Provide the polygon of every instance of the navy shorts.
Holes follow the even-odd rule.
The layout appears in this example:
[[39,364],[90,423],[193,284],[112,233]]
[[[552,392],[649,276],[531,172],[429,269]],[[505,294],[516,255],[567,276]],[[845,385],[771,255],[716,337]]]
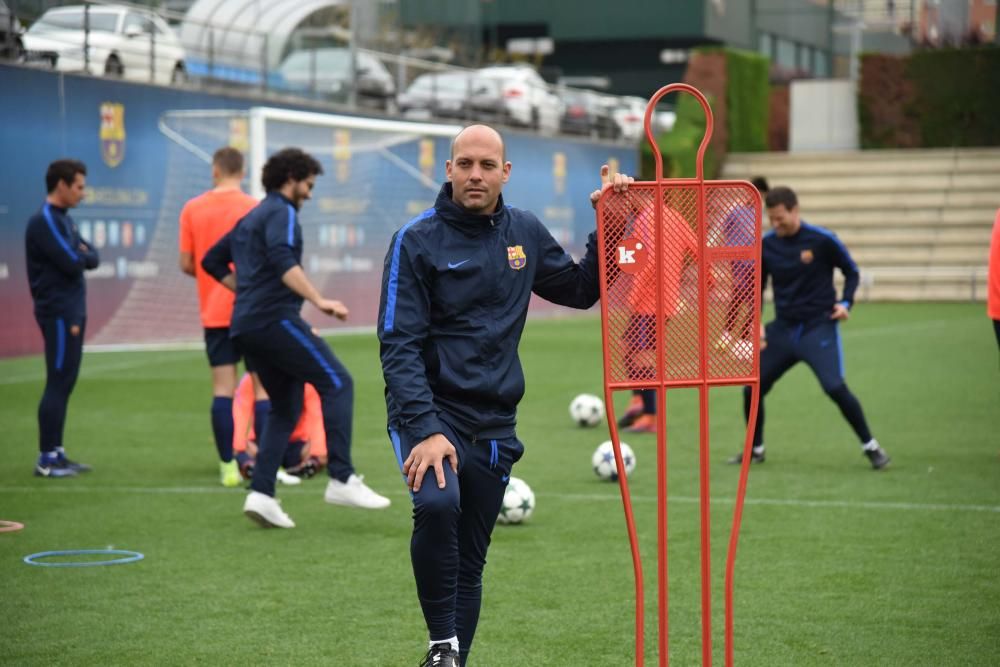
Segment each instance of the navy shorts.
[[206,351],[210,366],[214,367],[237,364],[242,357],[237,345],[230,337],[230,329],[226,327],[204,328],[204,336]]

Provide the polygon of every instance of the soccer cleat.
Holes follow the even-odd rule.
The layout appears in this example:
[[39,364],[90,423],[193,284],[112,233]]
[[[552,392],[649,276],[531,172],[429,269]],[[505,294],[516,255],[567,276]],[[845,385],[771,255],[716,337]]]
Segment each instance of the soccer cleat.
[[56,453],[45,452],[39,455],[34,471],[34,475],[39,477],[60,478],[77,476],[78,471],[66,464],[65,460],[60,460]]
[[325,491],[324,498],[325,502],[332,504],[350,506],[371,509],[380,509],[390,506],[390,500],[378,494],[365,484],[362,477],[352,473],[346,483],[334,479],[330,480]]
[[219,467],[221,484],[225,487],[230,488],[239,486],[241,482],[241,475],[239,465],[234,459],[228,462],[220,462]]
[[625,428],[625,431],[632,433],[650,433],[654,434],[657,432],[656,419],[656,414],[642,414],[629,426]]
[[[751,463],[765,463],[765,453],[762,447],[759,452],[754,448],[751,455]],[[728,463],[733,464],[742,464],[743,460],[743,452],[741,451],[735,456],[728,460]]]
[[92,470],[91,466],[87,464],[70,460],[65,454],[65,450],[61,447],[57,447],[55,451],[57,461],[59,462],[60,466],[70,469],[77,473],[84,472],[88,472]]
[[644,405],[642,397],[638,395],[633,395],[623,416],[618,419],[618,426],[621,428],[631,426],[639,417],[643,415]]
[[318,458],[314,456],[309,456],[308,458],[297,465],[286,469],[288,474],[303,478],[312,478],[323,465]]
[[454,650],[449,642],[441,642],[433,645],[428,651],[426,655],[418,667],[460,667],[459,653]]
[[882,469],[889,465],[891,460],[884,450],[878,444],[874,439],[864,449],[864,454],[869,460],[873,469],[878,470]]
[[295,524],[289,516],[281,509],[280,501],[257,491],[251,491],[245,500],[243,511],[246,516],[263,527],[295,528]]

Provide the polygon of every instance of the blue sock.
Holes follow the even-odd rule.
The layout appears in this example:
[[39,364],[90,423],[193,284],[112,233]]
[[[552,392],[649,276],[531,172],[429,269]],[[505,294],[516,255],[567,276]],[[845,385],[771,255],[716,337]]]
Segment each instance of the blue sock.
[[219,457],[222,462],[228,462],[232,460],[233,456],[232,446],[234,434],[234,428],[232,412],[232,405],[233,399],[230,397],[214,396],[211,408],[211,418],[214,437]]
[[258,444],[261,442],[271,404],[269,399],[255,401],[254,408],[254,430]]

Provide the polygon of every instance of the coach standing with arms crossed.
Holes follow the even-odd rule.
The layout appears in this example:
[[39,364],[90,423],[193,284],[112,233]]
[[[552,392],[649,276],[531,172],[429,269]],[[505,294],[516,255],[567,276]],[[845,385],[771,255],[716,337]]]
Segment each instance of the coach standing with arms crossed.
[[38,409],[40,454],[34,472],[37,477],[68,477],[90,470],[90,466],[67,459],[63,445],[63,437],[68,401],[79,374],[86,321],[86,287],[83,271],[96,268],[99,263],[98,252],[80,234],[68,211],[79,204],[84,196],[86,168],[81,161],[62,159],[50,164],[46,173],[47,198],[40,211],[29,219],[25,235],[26,263],[35,316],[45,341],[46,384]]

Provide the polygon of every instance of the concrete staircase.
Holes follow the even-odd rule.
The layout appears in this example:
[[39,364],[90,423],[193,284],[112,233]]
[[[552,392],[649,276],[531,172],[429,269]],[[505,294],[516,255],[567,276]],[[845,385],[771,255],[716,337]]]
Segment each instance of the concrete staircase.
[[744,179],[763,174],[772,186],[787,185],[795,190],[799,198],[802,218],[832,230],[845,242],[862,271],[859,300],[903,301],[920,300],[943,301],[984,300],[990,233],[1000,201],[1000,149],[976,149],[889,150],[827,153],[750,153],[729,155],[721,178]]

